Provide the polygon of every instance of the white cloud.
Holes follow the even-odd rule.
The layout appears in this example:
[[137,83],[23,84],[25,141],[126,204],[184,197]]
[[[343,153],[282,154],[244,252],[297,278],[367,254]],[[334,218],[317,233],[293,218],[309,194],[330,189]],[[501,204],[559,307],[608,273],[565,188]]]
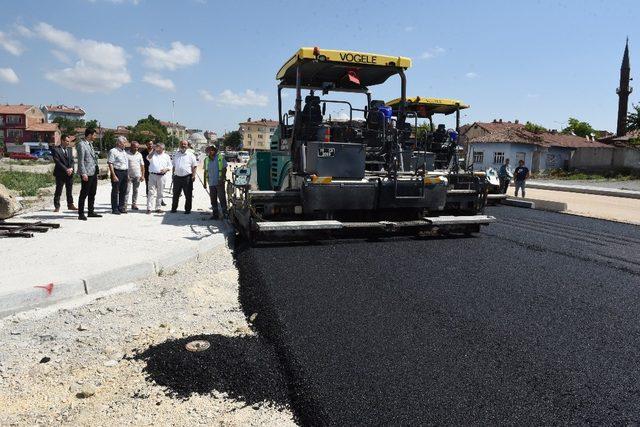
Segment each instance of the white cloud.
[[12,68],[0,68],[0,80],[4,81],[11,84],[16,84],[20,81],[17,75]]
[[16,24],[15,27],[16,30],[21,36],[29,38],[34,36],[34,34],[32,30],[25,26],[21,24]]
[[238,106],[256,106],[263,107],[268,104],[268,96],[259,94],[252,90],[248,89],[243,93],[235,93],[228,89],[226,89],[217,96],[213,96],[207,91],[200,91],[201,96],[208,101],[214,101],[217,105]]
[[17,56],[21,55],[24,50],[23,46],[19,41],[12,38],[6,33],[0,31],[0,46],[13,55]]
[[199,91],[200,96],[204,99],[203,100],[211,102],[215,100],[214,96],[208,91],[203,89]]
[[58,48],[59,54],[51,52],[62,60],[66,59],[71,63],[71,57],[64,58],[65,54],[78,57],[73,67],[49,71],[45,74],[46,78],[66,88],[86,92],[107,92],[117,89],[131,81],[127,68],[127,56],[125,50],[121,47],[110,43],[97,41],[89,39],[78,39],[73,34],[56,28],[46,23],[41,22],[34,27],[35,34]]
[[151,74],[147,74],[143,77],[143,81],[150,84],[163,89],[173,91],[175,90],[175,86],[172,80],[153,73],[149,73]]
[[407,26],[403,29],[407,32],[410,32],[414,30],[414,27],[412,26]]
[[465,74],[465,78],[466,77],[470,79],[474,79],[478,77],[478,74],[474,72],[469,72]]
[[155,69],[163,69],[174,70],[178,68],[189,66],[198,63],[200,59],[200,50],[196,45],[184,44],[178,41],[171,42],[171,48],[168,50],[152,47],[139,48],[140,53],[146,57],[145,64],[149,67]]
[[52,49],[51,52],[52,55],[61,62],[66,64],[70,64],[72,61],[71,59],[66,53],[56,49]]
[[428,50],[422,53],[421,58],[424,59],[430,59],[440,55],[444,53],[445,49],[441,47],[437,46],[436,47],[428,49]]

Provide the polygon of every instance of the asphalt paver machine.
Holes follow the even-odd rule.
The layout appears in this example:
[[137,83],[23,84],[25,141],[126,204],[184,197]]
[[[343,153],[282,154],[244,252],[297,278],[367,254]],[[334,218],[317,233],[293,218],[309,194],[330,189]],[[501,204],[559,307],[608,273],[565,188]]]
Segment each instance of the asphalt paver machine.
[[[412,126],[412,133],[403,142],[403,157],[405,166],[412,170],[416,168],[425,168],[427,172],[446,176],[448,184],[447,193],[447,201],[444,211],[459,214],[475,214],[482,213],[487,202],[487,195],[490,182],[487,178],[485,173],[475,173],[460,168],[460,153],[462,149],[459,143],[460,127],[460,111],[470,107],[461,101],[453,99],[425,97],[416,96],[407,98],[404,103],[406,119]],[[435,123],[433,119],[437,120],[448,115],[455,115],[455,128],[447,128],[444,123]],[[399,110],[402,100],[398,98],[387,102],[387,106],[391,107],[395,115]]]
[[[414,157],[411,151],[418,151],[411,141],[414,130],[410,122],[406,102],[406,71],[411,65],[410,58],[340,50],[301,48],[277,72],[279,127],[272,149],[289,154],[288,165],[277,189],[268,191],[251,189],[251,175],[258,172],[246,167],[236,168],[227,186],[230,219],[238,231],[252,242],[316,238],[347,235],[450,233],[473,233],[495,219],[483,214],[477,204],[472,208],[447,210],[450,174],[427,167],[424,161],[420,164],[404,161]],[[385,83],[392,77],[398,82],[400,97],[395,109],[372,97],[370,88]],[[348,118],[333,119],[325,113],[328,104],[338,104],[348,111]],[[283,110],[284,91],[295,93],[293,109]],[[363,108],[356,108],[349,99],[362,96]]]

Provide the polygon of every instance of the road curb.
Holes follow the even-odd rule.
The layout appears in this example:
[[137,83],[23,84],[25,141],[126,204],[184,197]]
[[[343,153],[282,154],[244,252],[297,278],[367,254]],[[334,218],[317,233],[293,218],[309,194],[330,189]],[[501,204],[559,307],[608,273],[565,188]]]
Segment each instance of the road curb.
[[566,211],[567,207],[567,203],[544,200],[536,199],[522,199],[508,198],[500,202],[504,205],[512,206],[516,207],[547,211],[556,212],[561,212]]
[[158,259],[126,265],[84,278],[76,278],[72,280],[44,285],[3,295],[0,295],[0,318],[35,308],[40,308],[87,295],[91,295],[108,290],[129,282],[133,282],[156,275],[160,275],[168,270],[195,259],[202,254],[209,252],[226,243],[226,239],[204,239],[193,247],[165,255]]
[[540,183],[535,183],[527,182],[527,188],[569,192],[598,195],[614,197],[640,199],[640,191],[625,190],[617,189],[610,189],[587,186],[578,186],[564,185]]

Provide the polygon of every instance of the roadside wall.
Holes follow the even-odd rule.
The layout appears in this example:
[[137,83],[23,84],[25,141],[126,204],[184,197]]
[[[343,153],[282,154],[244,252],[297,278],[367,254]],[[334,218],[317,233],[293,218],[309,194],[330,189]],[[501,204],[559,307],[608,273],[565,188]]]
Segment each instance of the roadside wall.
[[631,168],[635,169],[640,170],[640,149],[628,148],[615,148],[613,155],[613,166],[617,168]]
[[582,148],[577,148],[572,157],[570,163],[570,168],[583,169],[604,169],[612,167],[613,161],[614,149],[607,147],[580,147]]

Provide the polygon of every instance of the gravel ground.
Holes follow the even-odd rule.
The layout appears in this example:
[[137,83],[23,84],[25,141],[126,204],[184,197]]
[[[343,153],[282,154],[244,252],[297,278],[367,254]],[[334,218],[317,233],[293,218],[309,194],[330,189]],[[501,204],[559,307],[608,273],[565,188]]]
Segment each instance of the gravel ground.
[[[286,385],[272,347],[252,332],[238,303],[237,274],[229,248],[223,247],[177,269],[135,284],[124,285],[119,292],[106,293],[97,299],[65,304],[65,308],[32,311],[0,320],[0,425],[295,425],[289,407]],[[207,350],[196,354],[185,350],[185,344],[196,339],[207,339],[212,346]]]
[[488,210],[500,219],[474,238],[324,242],[316,245],[278,246],[247,249],[236,253],[241,285],[240,294],[244,311],[257,311],[256,328],[276,345],[288,377],[294,411],[303,425],[390,425],[637,424],[640,420],[640,366],[637,359],[640,342],[640,227],[567,215],[499,206]]
[[640,180],[614,181],[616,180],[564,180],[545,179],[541,180],[531,180],[532,184],[537,182],[542,183],[564,185],[580,185],[605,188],[610,189],[619,189],[635,191],[640,191]]

